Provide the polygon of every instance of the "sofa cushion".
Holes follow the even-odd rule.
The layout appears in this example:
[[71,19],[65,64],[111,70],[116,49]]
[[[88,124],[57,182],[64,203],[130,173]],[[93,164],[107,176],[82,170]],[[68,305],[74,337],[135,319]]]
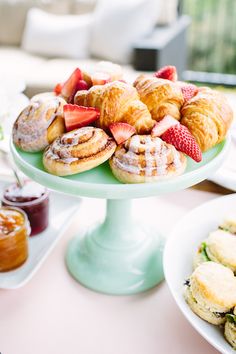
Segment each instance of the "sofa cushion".
[[67,0],[8,0],[0,0],[0,44],[5,45],[20,45],[24,28],[27,13],[30,8],[34,6],[42,9],[46,11],[58,14],[65,14],[70,12],[71,6],[71,2]]
[[76,15],[56,15],[48,13],[36,8],[31,8],[28,13],[22,41],[22,47],[23,49],[32,53],[43,55],[47,57],[79,58],[87,58],[89,55],[89,43],[93,18],[92,14]]
[[132,51],[132,45],[134,41],[150,33],[153,29],[156,23],[159,0],[123,0],[115,1],[111,4],[109,0],[100,0],[95,10],[94,17],[94,23],[92,31],[91,52],[94,56],[121,63],[128,63],[131,61]]

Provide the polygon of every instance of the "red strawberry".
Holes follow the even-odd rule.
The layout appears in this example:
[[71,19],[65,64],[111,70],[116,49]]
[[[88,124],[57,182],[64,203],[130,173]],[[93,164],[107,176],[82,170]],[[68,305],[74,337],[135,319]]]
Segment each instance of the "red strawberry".
[[166,115],[162,120],[156,123],[151,132],[151,135],[154,137],[159,137],[172,126],[180,124],[176,119],[169,115]]
[[69,102],[72,102],[75,94],[76,95],[78,82],[82,79],[82,73],[80,69],[78,68],[76,68],[72,74],[64,84],[63,84],[61,92],[62,96]]
[[194,137],[193,136],[186,127],[180,124],[178,124],[168,129],[161,137],[161,139],[168,143],[173,145],[176,149],[184,153],[190,157],[197,162],[200,162],[202,159],[202,153]]
[[88,90],[89,88],[89,86],[85,80],[79,80],[76,87],[76,92],[80,90]]
[[163,67],[156,72],[155,73],[154,75],[155,77],[169,80],[173,81],[177,81],[177,71],[175,66],[169,66],[171,65]]
[[112,134],[118,145],[122,143],[128,139],[133,135],[137,132],[136,131],[134,127],[126,123],[119,122],[117,123],[112,123],[109,127]]
[[109,74],[101,72],[97,72],[95,73],[91,76],[91,77],[93,85],[103,85],[111,81],[111,76]]
[[60,83],[56,84],[56,85],[53,90],[56,95],[60,95],[61,93],[62,88],[63,84],[64,83]]
[[91,107],[87,107],[70,104],[67,104],[63,106],[66,129],[68,131],[70,131],[81,127],[86,126],[98,119],[100,114],[98,109]]
[[182,82],[179,82],[179,84],[181,88],[184,99],[186,101],[190,100],[193,97],[198,93],[198,87],[196,85]]

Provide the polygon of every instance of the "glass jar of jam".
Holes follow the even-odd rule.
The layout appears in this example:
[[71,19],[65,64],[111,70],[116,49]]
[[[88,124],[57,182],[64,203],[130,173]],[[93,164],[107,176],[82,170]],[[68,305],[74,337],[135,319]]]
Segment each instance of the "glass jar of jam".
[[30,233],[30,227],[28,219],[26,214],[21,210],[17,208],[7,207],[2,207],[0,210],[0,272],[8,271],[16,268],[22,265],[26,260],[28,256],[28,237]]
[[11,206],[20,208],[25,211],[28,217],[30,223],[31,229],[31,236],[33,236],[40,233],[46,229],[48,225],[49,219],[49,194],[48,190],[44,187],[32,181],[26,180],[21,188],[17,183],[12,184],[6,188],[3,194],[2,201],[2,206]]

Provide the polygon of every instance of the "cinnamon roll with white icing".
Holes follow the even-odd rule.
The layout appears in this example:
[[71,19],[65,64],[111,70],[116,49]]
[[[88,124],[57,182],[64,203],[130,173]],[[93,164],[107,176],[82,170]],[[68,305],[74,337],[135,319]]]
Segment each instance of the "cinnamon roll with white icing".
[[158,137],[152,137],[149,135],[134,135],[124,143],[118,146],[114,154],[110,160],[110,166],[115,177],[120,181],[124,183],[138,183],[153,182],[172,177],[182,174],[186,167],[186,158],[184,154],[176,150],[174,146],[166,143]]
[[116,144],[113,138],[109,137],[101,128],[95,128],[91,126],[86,127],[80,128],[67,133],[59,137],[49,146],[46,149],[43,156],[43,163],[45,168],[49,173],[60,176],[72,175],[89,170],[101,164],[110,158],[116,149]]
[[42,150],[51,143],[60,135],[65,132],[65,127],[63,111],[63,106],[67,103],[62,97],[53,97],[53,96],[46,99],[40,99],[31,101],[29,105],[21,112],[14,124],[13,129],[13,140],[16,146],[24,151],[31,152],[43,151]]

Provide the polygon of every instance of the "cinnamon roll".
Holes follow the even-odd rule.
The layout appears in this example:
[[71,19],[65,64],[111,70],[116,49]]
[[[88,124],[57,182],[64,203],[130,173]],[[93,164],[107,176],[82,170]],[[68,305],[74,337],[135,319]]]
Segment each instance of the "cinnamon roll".
[[45,168],[49,173],[60,176],[65,176],[75,174],[89,170],[101,164],[110,158],[116,148],[116,144],[114,140],[105,133],[102,129],[89,126],[80,128],[67,133],[59,137],[49,146],[46,149],[43,156],[43,163]]
[[60,135],[65,132],[65,127],[63,111],[63,107],[66,102],[63,98],[59,97],[52,97],[41,99],[31,101],[29,105],[21,112],[14,124],[13,129],[13,140],[16,146],[17,146],[24,151],[33,152],[42,151],[45,147],[51,143]]
[[152,137],[149,135],[134,135],[124,143],[118,146],[114,154],[110,160],[110,166],[115,177],[123,183],[136,183],[153,182],[179,175],[183,173],[186,167],[186,158],[184,154],[176,150],[174,146],[166,143],[158,137]]

